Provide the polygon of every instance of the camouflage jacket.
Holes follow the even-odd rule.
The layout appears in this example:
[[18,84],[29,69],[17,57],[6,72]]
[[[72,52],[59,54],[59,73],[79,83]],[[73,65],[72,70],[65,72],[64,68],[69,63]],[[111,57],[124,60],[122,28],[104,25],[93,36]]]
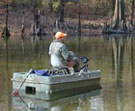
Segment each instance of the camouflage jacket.
[[51,61],[51,65],[54,67],[59,67],[60,68],[68,66],[68,61],[70,53],[70,50],[69,52],[65,44],[63,43],[59,40],[55,40],[50,44],[49,49],[49,54],[51,58],[50,57]]

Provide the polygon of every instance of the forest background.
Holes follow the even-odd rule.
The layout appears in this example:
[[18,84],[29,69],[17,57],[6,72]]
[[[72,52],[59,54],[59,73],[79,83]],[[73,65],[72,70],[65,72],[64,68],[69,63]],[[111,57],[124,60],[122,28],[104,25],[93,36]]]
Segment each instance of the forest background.
[[[67,32],[68,33],[73,34],[77,34],[81,32],[81,34],[97,35],[102,33],[103,27],[104,29],[104,24],[112,24],[114,16],[119,12],[115,10],[118,8],[118,10],[122,10],[124,13],[125,19],[124,17],[124,22],[126,21],[130,22],[133,26],[134,28],[134,0],[0,0],[0,33],[3,33],[5,29],[9,31],[11,35],[12,34],[52,34],[54,31],[58,30],[62,30]],[[121,19],[120,16],[115,19]],[[119,1],[120,5],[117,5]]]

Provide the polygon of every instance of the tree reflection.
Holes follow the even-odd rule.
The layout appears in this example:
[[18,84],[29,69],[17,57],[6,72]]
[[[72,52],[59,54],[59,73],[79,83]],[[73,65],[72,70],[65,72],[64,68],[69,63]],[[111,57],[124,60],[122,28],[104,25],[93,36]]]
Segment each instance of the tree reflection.
[[132,85],[135,86],[135,82],[134,69],[134,51],[133,46],[134,48],[133,43],[134,38],[132,37],[130,37],[129,40],[129,47],[130,53],[129,51],[130,55],[130,58],[129,56],[130,60],[130,72]]
[[116,89],[118,89],[117,92],[118,90],[117,95],[117,103],[118,103],[117,107],[118,111],[121,111],[122,110],[123,98],[122,86],[123,80],[122,81],[123,76],[122,78],[123,74],[122,76],[123,68],[123,62],[124,56],[125,42],[126,40],[125,39],[127,38],[123,37],[113,37],[112,40],[113,56],[112,55],[113,59],[113,64],[114,68],[115,76],[116,83],[118,88]]
[[122,84],[122,79],[123,65],[124,53],[125,45],[126,37],[113,37],[112,39],[113,57],[112,55],[113,59],[113,63],[115,75],[115,77],[117,85],[121,86]]
[[38,55],[39,55],[39,49],[41,37],[40,37],[36,35],[31,37],[31,41],[34,52]]
[[[113,62],[113,66],[115,67],[113,67],[115,75],[115,78],[117,86],[117,103],[118,103],[117,107],[118,111],[119,111],[123,110],[123,106],[124,102],[123,97],[124,99],[123,94],[123,81],[125,81],[124,76],[125,72],[123,71],[125,71],[124,67],[125,61],[127,66],[127,62],[129,65],[130,63],[129,69],[130,67],[130,74],[126,74],[126,79],[128,78],[132,83],[133,85],[134,83],[134,76],[133,72],[134,68],[134,62],[133,62],[134,60],[133,55],[134,57],[133,43],[133,39],[132,37],[122,36],[116,36],[111,39],[112,41],[112,51],[113,57],[112,55],[113,59],[112,58]],[[129,49],[129,53],[130,54],[126,55],[128,50],[126,50],[126,48]],[[129,48],[126,47],[127,43],[129,43]],[[128,60],[129,58],[129,62]],[[125,67],[127,68],[129,67]]]
[[5,75],[6,73],[5,78],[5,85],[6,95],[8,98],[7,105],[9,106],[6,108],[10,108],[8,110],[10,111],[11,109],[11,95],[10,97],[11,93],[10,90],[11,92],[10,87],[11,89],[10,84],[11,84],[9,80],[10,78],[9,68],[9,64],[7,63],[9,63],[8,52],[8,45],[9,35],[4,35],[3,38],[5,50],[5,54],[6,64],[6,69],[5,73],[6,71]]
[[[112,40],[112,47],[113,51],[112,49],[113,57],[112,55],[113,59],[112,58],[113,62],[113,66],[115,74],[115,77],[117,85],[121,86],[122,85],[122,81],[123,77],[122,77],[124,73],[123,69],[124,71],[124,68],[123,67],[125,63],[124,64],[124,60],[127,64],[129,61],[130,74],[128,74],[128,77],[131,77],[128,79],[131,79],[131,81],[134,85],[134,73],[133,75],[134,69],[134,58],[133,39],[135,38],[131,37],[128,37],[125,36],[121,37],[113,37]],[[129,44],[129,48],[126,46],[127,42]],[[128,50],[128,53],[129,51],[128,55],[126,55]],[[128,49],[125,49],[125,45],[127,48]],[[124,57],[125,55],[125,59]]]
[[78,36],[78,45],[77,43],[78,55],[80,53],[81,49],[81,37]]
[[5,51],[6,63],[6,68],[7,74],[8,76],[8,71],[9,73],[8,68],[8,44],[9,36],[5,35],[4,37],[3,35],[3,39]]
[[[132,82],[133,86],[135,85],[134,69],[134,37],[133,37],[129,35],[105,35],[104,38],[105,40],[110,41],[111,41],[112,45],[112,57],[113,69],[115,74],[115,78],[117,85],[121,86],[122,84],[122,80],[125,80],[123,76],[126,73],[128,74],[127,78],[125,79],[129,78],[129,81]],[[126,65],[129,66],[124,68],[123,68],[125,64]],[[129,69],[128,72],[127,69],[129,68],[130,69],[130,73],[129,73]],[[127,72],[126,71],[125,73],[126,70]]]
[[21,39],[22,51],[23,56],[24,56],[25,50],[24,44],[24,40],[25,40],[23,35],[22,34]]

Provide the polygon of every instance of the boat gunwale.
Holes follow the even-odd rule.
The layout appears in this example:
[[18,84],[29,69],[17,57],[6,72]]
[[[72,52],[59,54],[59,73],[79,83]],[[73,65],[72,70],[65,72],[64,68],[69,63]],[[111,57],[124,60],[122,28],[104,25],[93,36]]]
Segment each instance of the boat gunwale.
[[[63,75],[65,74],[61,75],[57,75],[45,76],[41,76],[42,77],[49,78],[58,77],[69,76],[73,76],[74,75],[81,76],[77,74],[80,72],[76,72],[73,74],[67,74]],[[100,70],[89,70],[89,72],[88,73],[99,73],[102,71]],[[25,76],[26,72],[16,72],[12,74],[20,74],[18,73],[23,74],[24,74]],[[33,74],[31,75],[35,75],[40,77],[39,75]],[[83,73],[85,72],[82,73],[84,74],[88,74],[87,73]]]
[[[38,83],[27,81],[29,82],[26,81],[25,83],[40,84],[45,84],[48,85],[60,84],[67,83],[80,81],[84,81],[94,79],[100,79],[102,77],[100,76],[96,77],[92,77],[92,78],[77,80],[79,79],[70,81],[61,82],[57,83],[59,82],[51,83],[47,83],[43,82],[43,83],[42,82]],[[11,80],[14,82],[21,82],[23,81]]]
[[[77,75],[79,74],[78,73],[71,75],[72,74],[66,75],[62,75],[58,76],[60,75],[48,76],[42,76],[40,77],[46,78],[49,80],[47,81],[40,82],[32,81],[26,81],[25,83],[40,84],[44,84],[49,85],[58,84],[62,83],[60,84],[65,83],[74,82],[78,81],[89,80],[100,78],[102,77],[100,73],[100,70],[95,70],[90,72],[88,73],[90,74],[86,73],[83,73],[83,75],[89,75],[92,73],[95,73],[99,75],[95,76],[92,77],[91,75],[89,78],[84,77],[86,78],[82,79],[81,80],[82,75]],[[54,81],[52,80],[56,78],[59,79],[63,78],[64,76],[67,80],[63,81]],[[15,80],[14,78],[10,79],[14,82],[22,82],[22,80]],[[73,76],[74,77],[71,81],[70,77],[72,77]],[[78,78],[75,79],[75,77],[77,77],[78,76]],[[60,78],[57,78],[58,77]],[[69,79],[69,82],[68,80]]]

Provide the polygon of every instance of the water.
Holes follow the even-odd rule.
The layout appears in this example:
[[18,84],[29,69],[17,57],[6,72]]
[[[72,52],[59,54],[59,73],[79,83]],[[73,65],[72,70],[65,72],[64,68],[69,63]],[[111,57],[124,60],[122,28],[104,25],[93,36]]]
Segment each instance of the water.
[[[135,85],[135,71],[134,67],[135,51],[135,38],[132,36],[122,36],[118,35],[114,36],[83,37],[80,40],[76,37],[69,37],[66,42],[69,49],[72,50],[82,56],[85,56],[89,58],[89,67],[91,70],[96,69],[101,69],[102,78],[100,82],[102,89],[97,93],[88,92],[84,94],[80,95],[76,95],[75,97],[64,98],[60,100],[50,102],[30,100],[24,100],[27,102],[34,102],[28,106],[21,102],[19,98],[18,100],[20,104],[15,104],[17,99],[13,100],[11,96],[12,90],[12,84],[11,80],[13,72],[20,72],[27,71],[31,68],[36,69],[40,69],[49,68],[50,66],[49,64],[48,47],[53,37],[40,38],[36,37],[25,37],[25,39],[21,39],[18,35],[17,37],[12,37],[8,40],[8,44],[0,38],[0,111],[29,111],[33,110],[38,111],[93,111],[135,111],[135,89],[134,91]],[[49,107],[46,106],[49,105]]]

